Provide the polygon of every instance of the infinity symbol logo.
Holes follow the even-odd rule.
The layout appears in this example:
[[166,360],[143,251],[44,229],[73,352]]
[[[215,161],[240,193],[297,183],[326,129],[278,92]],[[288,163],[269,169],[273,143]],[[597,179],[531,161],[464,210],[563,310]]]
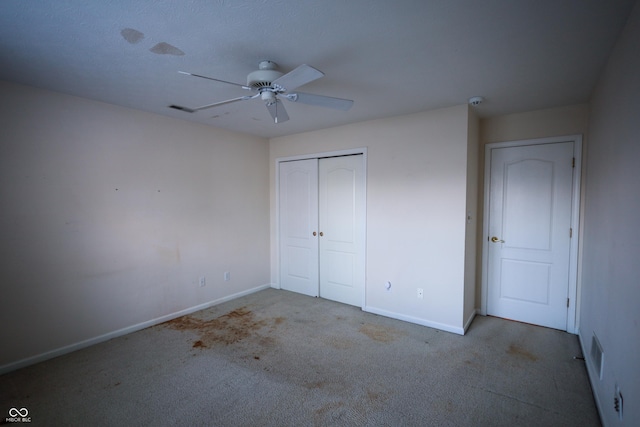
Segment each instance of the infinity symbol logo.
[[21,417],[25,417],[28,415],[29,411],[25,407],[18,409],[14,407],[9,409],[9,416],[11,417],[15,417],[19,416]]

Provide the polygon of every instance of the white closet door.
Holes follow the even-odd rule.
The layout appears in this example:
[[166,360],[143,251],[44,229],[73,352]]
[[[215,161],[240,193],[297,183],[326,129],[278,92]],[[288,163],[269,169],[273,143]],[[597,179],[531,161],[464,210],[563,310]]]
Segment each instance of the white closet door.
[[362,306],[364,299],[365,265],[365,184],[363,155],[353,155],[340,157],[325,158],[319,159],[319,195],[320,297],[356,306]]
[[296,292],[311,296],[319,296],[318,276],[318,237],[317,233],[318,217],[318,159],[311,159],[279,163],[279,209],[280,261],[280,284],[282,289]]

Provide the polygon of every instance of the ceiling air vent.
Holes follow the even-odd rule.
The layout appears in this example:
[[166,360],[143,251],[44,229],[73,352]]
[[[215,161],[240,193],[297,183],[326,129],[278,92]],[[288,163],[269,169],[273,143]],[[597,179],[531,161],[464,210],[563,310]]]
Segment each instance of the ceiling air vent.
[[170,105],[169,108],[191,113],[195,112],[196,111],[192,109],[187,107],[176,105]]

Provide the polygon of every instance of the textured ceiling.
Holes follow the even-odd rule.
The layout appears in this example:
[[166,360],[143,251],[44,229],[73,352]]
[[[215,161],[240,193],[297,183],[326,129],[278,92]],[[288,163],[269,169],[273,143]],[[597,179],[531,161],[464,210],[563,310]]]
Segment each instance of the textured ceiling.
[[[365,120],[463,104],[470,96],[481,95],[487,99],[478,109],[481,117],[586,102],[635,0],[251,0],[1,0],[0,5],[0,79],[7,80],[264,137],[274,137]],[[354,108],[345,112],[284,101],[291,120],[276,125],[260,100],[243,101],[190,114],[167,107],[173,104],[194,107],[247,94],[239,87],[179,74],[179,69],[245,85],[247,76],[263,58],[277,62],[286,73],[304,62],[324,72],[326,76],[299,89],[305,92],[355,100]]]

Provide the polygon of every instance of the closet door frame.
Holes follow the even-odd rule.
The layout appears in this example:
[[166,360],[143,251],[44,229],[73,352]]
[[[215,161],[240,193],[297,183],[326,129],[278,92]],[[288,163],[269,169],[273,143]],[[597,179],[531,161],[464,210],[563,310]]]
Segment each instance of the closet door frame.
[[289,161],[315,159],[352,155],[362,155],[364,174],[364,205],[363,226],[365,231],[363,244],[364,252],[364,267],[361,273],[363,275],[362,279],[364,284],[361,297],[361,310],[366,306],[366,289],[367,285],[366,278],[366,215],[367,175],[367,147],[350,149],[291,156],[275,158],[275,219],[275,241],[272,247],[274,251],[272,259],[272,266],[276,269],[275,278],[275,283],[271,286],[277,289],[281,289],[280,254],[280,214],[279,210],[280,190],[280,163]]

